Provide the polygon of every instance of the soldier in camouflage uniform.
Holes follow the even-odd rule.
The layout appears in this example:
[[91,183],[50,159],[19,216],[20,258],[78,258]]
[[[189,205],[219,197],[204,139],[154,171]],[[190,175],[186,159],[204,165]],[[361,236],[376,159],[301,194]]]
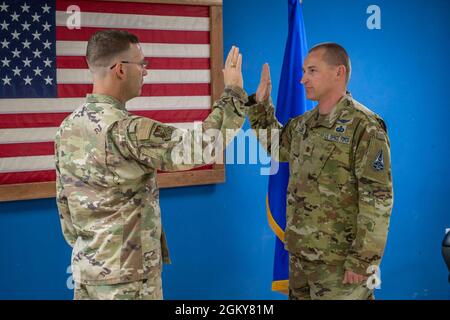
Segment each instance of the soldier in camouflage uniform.
[[[132,115],[125,109],[125,102],[140,95],[143,78],[147,73],[145,60],[136,36],[123,31],[101,31],[92,36],[87,45],[87,60],[94,79],[93,94],[88,95],[85,103],[64,120],[57,133],[55,144],[57,179],[57,202],[63,234],[68,243],[73,247],[72,260],[72,270],[75,283],[75,299],[162,299],[161,271],[163,262],[169,262],[168,252],[161,222],[158,187],[156,178],[157,170],[168,171],[190,169],[193,164],[181,164],[172,158],[171,153],[181,142],[180,138],[171,139],[176,128],[147,118]],[[223,70],[226,88],[219,100],[213,105],[211,113],[202,123],[202,130],[215,129],[223,131],[227,129],[240,129],[245,119],[244,105],[248,98],[243,90],[241,66],[242,58],[238,48],[232,47]],[[193,130],[189,130],[184,134],[193,135]],[[191,148],[197,152],[202,152],[201,148]]]
[[281,130],[279,144],[275,146],[269,138],[272,132],[261,135],[257,132],[261,142],[275,159],[290,164],[290,176],[287,192],[287,204],[285,238],[285,247],[290,256],[289,299],[374,299],[372,283],[375,279],[371,272],[376,271],[381,261],[385,245],[393,201],[392,179],[390,157],[390,146],[386,126],[380,117],[355,100],[346,89],[350,74],[350,62],[345,49],[335,43],[320,44],[310,50],[304,64],[304,74],[301,82],[305,87],[308,99],[318,101],[318,105],[311,111],[292,119],[283,127],[274,116],[274,108],[270,99],[271,86],[268,65],[263,66],[261,81],[256,94],[249,97],[248,116],[253,129]]

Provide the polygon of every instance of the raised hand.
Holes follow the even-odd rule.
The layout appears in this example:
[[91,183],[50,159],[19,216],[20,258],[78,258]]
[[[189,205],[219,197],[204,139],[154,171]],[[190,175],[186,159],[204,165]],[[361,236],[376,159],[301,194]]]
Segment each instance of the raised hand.
[[270,75],[270,68],[268,64],[267,63],[263,65],[261,73],[261,77],[259,85],[256,94],[256,100],[258,103],[266,101],[270,96],[272,87]]
[[224,78],[224,82],[225,86],[237,86],[243,88],[242,64],[242,56],[239,52],[239,48],[234,46],[233,45],[228,54],[223,71]]

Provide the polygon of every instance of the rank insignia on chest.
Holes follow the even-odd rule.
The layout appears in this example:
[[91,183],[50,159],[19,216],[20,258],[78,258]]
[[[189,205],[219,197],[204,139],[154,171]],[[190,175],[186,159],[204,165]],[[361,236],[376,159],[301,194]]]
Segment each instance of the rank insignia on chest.
[[307,143],[305,144],[304,155],[309,156],[313,155],[312,154],[312,150],[313,152],[314,145],[310,143]]
[[300,126],[299,130],[298,128],[299,133],[303,135],[305,133],[306,129],[304,125],[303,125],[301,126]]
[[376,158],[372,164],[373,169],[376,171],[380,171],[384,170],[384,161],[383,152],[384,151],[380,150],[377,155]]
[[339,125],[341,126],[337,126],[335,130],[336,132],[340,133],[344,133],[346,129],[346,126],[344,125]]

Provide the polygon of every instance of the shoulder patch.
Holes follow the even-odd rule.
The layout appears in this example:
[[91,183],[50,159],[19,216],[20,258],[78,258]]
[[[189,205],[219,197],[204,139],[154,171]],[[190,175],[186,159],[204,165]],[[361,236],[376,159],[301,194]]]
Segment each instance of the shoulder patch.
[[372,166],[375,171],[380,171],[384,170],[385,166],[384,165],[384,160],[383,151],[384,150],[380,149],[376,156],[376,159],[373,161]]
[[157,138],[159,138],[163,140],[170,140],[172,136],[173,128],[165,125],[163,124],[158,124],[153,127],[155,127],[152,135]]
[[390,152],[388,147],[386,143],[375,138],[372,138],[369,143],[368,149],[366,154],[362,172],[362,177],[374,181],[384,184],[389,183],[390,179]]
[[137,134],[137,138],[140,140],[148,139],[150,137],[150,133],[152,128],[155,124],[151,121],[142,121],[140,125],[139,126]]
[[169,125],[148,119],[142,119],[136,127],[136,136],[138,140],[150,140],[154,143],[165,143],[171,141],[173,133],[176,129],[176,128]]

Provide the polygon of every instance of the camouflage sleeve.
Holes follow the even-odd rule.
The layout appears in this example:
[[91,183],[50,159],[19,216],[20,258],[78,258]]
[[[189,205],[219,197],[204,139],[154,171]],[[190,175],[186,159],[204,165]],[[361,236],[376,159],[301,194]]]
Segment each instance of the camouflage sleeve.
[[181,129],[143,117],[132,117],[118,122],[111,127],[110,134],[115,145],[125,158],[131,158],[152,169],[167,171],[187,170],[213,162],[217,158],[212,157],[204,159],[204,151],[206,147],[216,150],[221,150],[219,157],[223,154],[223,144],[227,144],[241,128],[245,119],[244,105],[248,98],[242,89],[235,87],[227,87],[221,97],[215,102],[209,115],[202,123],[201,127],[197,129]]
[[283,127],[276,118],[275,111],[271,98],[267,102],[258,103],[256,102],[255,93],[249,97],[247,113],[251,127],[254,131],[260,143],[272,157],[275,160],[282,162],[289,162],[289,156],[291,137],[290,121]]
[[367,126],[360,134],[359,142],[354,149],[354,172],[357,179],[359,212],[357,218],[357,225],[356,236],[345,263],[345,269],[359,274],[366,275],[369,266],[379,267],[386,243],[391,212],[393,204],[393,196],[392,179],[390,155],[390,145],[388,135],[383,129],[378,126]]
[[60,219],[60,222],[64,238],[71,247],[73,247],[77,239],[76,232],[72,222],[71,215],[69,210],[67,198],[65,195],[64,190],[62,184],[60,180],[60,175],[58,159],[57,145],[55,149],[56,151],[56,161],[55,165],[56,169],[56,199],[58,211]]
[[203,123],[202,131],[206,132],[209,130],[220,130],[221,135],[223,138],[223,146],[226,147],[231,141],[242,127],[245,120],[245,104],[247,103],[248,99],[247,95],[244,90],[238,87],[226,87],[223,94],[221,96],[213,105],[211,114],[208,117]]

